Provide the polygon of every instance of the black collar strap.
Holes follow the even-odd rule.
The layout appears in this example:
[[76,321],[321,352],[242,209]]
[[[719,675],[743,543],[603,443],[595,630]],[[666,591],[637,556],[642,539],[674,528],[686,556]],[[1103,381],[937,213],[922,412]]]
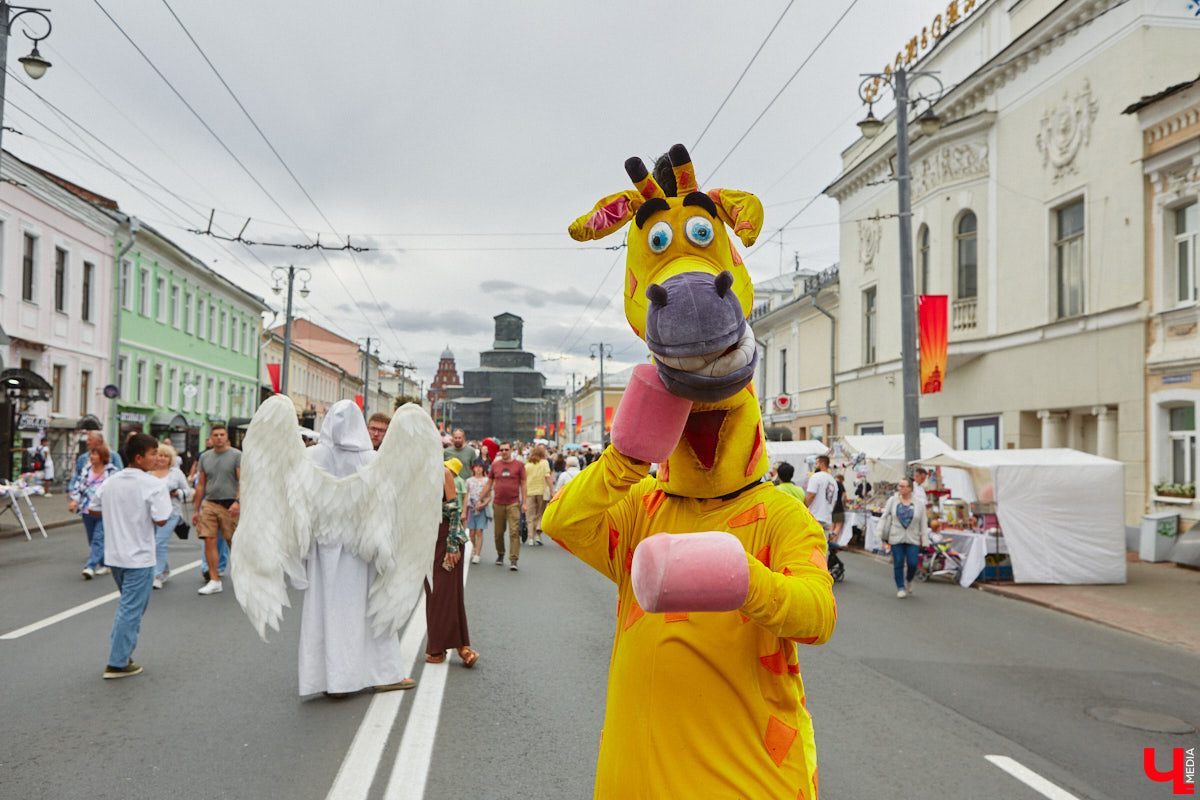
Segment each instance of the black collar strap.
[[675,494],[663,491],[669,497],[677,498],[703,500],[715,500],[726,501],[731,500],[748,491],[756,487],[762,483],[760,480],[756,480],[732,492],[717,497],[703,498],[698,498]]

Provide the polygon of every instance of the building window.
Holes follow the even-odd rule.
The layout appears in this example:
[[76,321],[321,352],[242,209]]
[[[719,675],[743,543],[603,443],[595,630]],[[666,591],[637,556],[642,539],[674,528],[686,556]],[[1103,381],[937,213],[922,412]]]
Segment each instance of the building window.
[[85,321],[91,321],[92,317],[91,312],[93,300],[95,269],[95,264],[85,261],[83,264],[83,276],[81,292],[81,318]]
[[55,247],[55,273],[54,306],[56,311],[67,313],[67,284],[68,254],[65,249]]
[[253,355],[252,345],[253,347],[253,333],[255,329],[249,321],[245,324],[244,347],[245,345],[244,351],[246,355]]
[[960,218],[956,228],[956,268],[957,276],[956,295],[957,299],[977,298],[977,218],[973,212],[967,211]]
[[52,380],[51,413],[61,413],[62,409],[62,396],[64,389],[63,383],[64,377],[64,368],[60,365],[54,365],[52,368]]
[[209,413],[212,414],[216,413],[218,406],[217,407],[216,384],[214,378],[210,377],[207,380],[207,408]]
[[999,416],[964,420],[963,425],[964,442],[966,450],[994,450],[999,449]]
[[184,332],[188,334],[193,334],[193,296],[191,292],[186,292],[184,296],[183,310],[184,318]]
[[931,419],[927,420],[921,420],[919,424],[919,433],[928,433],[937,436],[939,427],[937,419]]
[[223,348],[227,348],[229,344],[228,315],[226,311],[222,310],[220,313],[220,343]]
[[197,297],[196,302],[196,317],[195,325],[196,327],[195,334],[199,339],[204,339],[204,322],[205,318],[204,311],[204,301],[202,297]]
[[120,396],[128,399],[128,356],[120,356],[118,360],[118,368],[117,385],[120,392]]
[[1057,305],[1057,318],[1064,318],[1084,313],[1083,294],[1084,201],[1080,200],[1056,211],[1056,236],[1054,244],[1056,271]]
[[917,274],[918,282],[916,288],[916,294],[928,294],[930,278],[930,233],[928,225],[922,224],[919,230],[917,239],[918,245]]
[[860,424],[857,426],[858,430],[857,431],[858,435],[883,435],[884,431],[884,427],[882,423],[871,423],[867,424]]
[[873,364],[876,360],[876,329],[877,325],[876,314],[876,286],[863,292],[863,327],[864,345],[863,358],[865,364]]
[[241,342],[242,326],[238,320],[235,317],[232,321],[231,328],[232,335],[231,348],[235,353],[241,350]]
[[172,408],[180,408],[179,397],[180,388],[179,383],[179,371],[177,367],[172,367],[169,372],[169,396],[168,405]]
[[217,321],[217,308],[211,301],[209,305],[208,326],[208,338],[211,343],[216,343],[218,334]]
[[185,370],[181,392],[182,396],[181,407],[182,411],[191,411],[194,407],[194,391],[189,395],[188,388],[194,389],[192,372]]
[[1181,304],[1194,302],[1197,298],[1196,279],[1198,232],[1198,211],[1200,204],[1195,202],[1174,211],[1174,246],[1175,271],[1177,278],[1177,290],[1176,301]]
[[164,393],[165,389],[164,378],[164,368],[163,364],[159,363],[154,366],[154,378],[153,395],[155,405],[161,407],[165,405],[165,398]]
[[780,348],[780,394],[786,394],[788,390],[787,377],[787,366],[788,362],[787,357],[787,348]]
[[218,386],[218,394],[219,414],[222,416],[227,416],[228,394],[226,390],[226,384],[225,380],[220,380]]
[[132,300],[131,271],[131,264],[127,261],[122,261],[120,269],[120,285],[119,289],[120,297],[120,303],[122,308],[129,311],[133,311]]
[[166,279],[162,277],[156,277],[157,314],[156,319],[161,323],[166,323],[168,319],[167,294],[167,286]]
[[1194,483],[1195,478],[1196,456],[1195,405],[1187,405],[1169,409],[1169,435],[1171,446],[1171,483],[1180,484]]
[[138,359],[136,369],[136,402],[141,403],[146,403],[147,391],[148,365],[146,359]]
[[22,300],[32,303],[36,303],[36,272],[37,238],[26,231],[23,235],[23,245]]
[[170,289],[170,324],[178,330],[181,324],[179,301],[179,287],[173,284]]
[[814,440],[824,442],[824,425],[812,425],[809,430],[808,438]]
[[91,372],[86,370],[80,372],[79,415],[83,416],[90,413],[89,402],[90,404],[91,380]]
[[152,312],[151,306],[152,300],[150,294],[150,273],[149,269],[143,268],[139,270],[138,303],[139,313],[144,317],[150,318]]

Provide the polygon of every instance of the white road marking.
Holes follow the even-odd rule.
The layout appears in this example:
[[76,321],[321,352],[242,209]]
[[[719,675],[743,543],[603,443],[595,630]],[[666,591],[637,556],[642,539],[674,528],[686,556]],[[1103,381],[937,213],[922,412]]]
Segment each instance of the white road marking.
[[1044,796],[1050,800],[1081,800],[1076,796],[1063,789],[1010,757],[995,755],[985,755],[985,759]]
[[[11,640],[19,638],[97,607],[120,597],[120,591],[115,591],[44,619],[0,636],[0,640]],[[172,569],[170,573],[171,577],[197,567],[202,563],[199,559],[176,569]]]
[[[424,676],[416,689],[382,693],[374,696],[345,757],[326,800],[362,800],[367,797],[383,754],[383,750],[405,696],[419,690],[424,681]],[[425,600],[423,593],[407,623],[400,642],[402,663],[407,665],[406,673],[410,675],[426,631],[425,618]]]
[[[440,717],[450,658],[447,652],[447,659],[439,664],[426,664],[397,754],[384,796],[385,800],[422,800],[424,794]],[[463,581],[465,587],[470,565],[471,547],[469,541],[463,551]]]

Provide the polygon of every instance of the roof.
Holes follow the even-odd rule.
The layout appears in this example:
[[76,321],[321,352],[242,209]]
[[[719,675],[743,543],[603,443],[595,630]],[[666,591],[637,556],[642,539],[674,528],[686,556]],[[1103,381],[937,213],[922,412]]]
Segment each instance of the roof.
[[454,360],[455,358],[454,354],[451,350],[447,345],[441,354],[440,359],[447,359]]
[[117,201],[106,197],[71,182],[59,176],[20,158],[6,150],[2,152],[4,157],[11,158],[24,164],[28,167],[62,188],[91,204],[113,211],[118,211],[119,207]]
[[1158,101],[1177,93],[1185,90],[1200,82],[1200,76],[1192,80],[1180,83],[1170,86],[1155,94],[1147,96],[1143,96],[1140,100],[1130,105],[1123,110],[1121,114],[1133,114],[1150,105]]

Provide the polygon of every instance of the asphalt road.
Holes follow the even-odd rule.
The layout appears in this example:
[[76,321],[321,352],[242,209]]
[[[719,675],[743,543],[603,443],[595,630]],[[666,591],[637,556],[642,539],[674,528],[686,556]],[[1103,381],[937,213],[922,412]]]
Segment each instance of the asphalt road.
[[[616,598],[609,583],[555,546],[524,549],[518,574],[490,564],[491,545],[468,575],[467,598],[473,645],[482,655],[475,669],[422,663],[421,619],[404,643],[420,685],[412,692],[301,700],[295,695],[299,597],[268,645],[258,640],[231,593],[199,598],[198,568],[183,572],[152,597],[135,658],[146,673],[120,682],[101,680],[114,604],[109,601],[16,639],[4,635],[115,591],[110,578],[82,581],[78,572],[86,553],[81,525],[51,531],[50,540],[0,540],[0,676],[0,798],[254,798],[399,797],[558,798],[590,797],[602,717]],[[1009,757],[1074,797],[1107,800],[1172,796],[1169,788],[1142,776],[1142,748],[1196,747],[1200,734],[1171,735],[1134,730],[1088,716],[1089,707],[1119,706],[1172,715],[1200,725],[1200,656],[1038,607],[950,585],[922,586],[909,600],[896,600],[889,567],[867,557],[847,556],[847,580],[837,586],[839,628],[827,646],[800,648],[801,663],[817,731],[822,798],[1047,798],[984,758]],[[171,559],[176,570],[200,557],[197,543],[172,540]]]

